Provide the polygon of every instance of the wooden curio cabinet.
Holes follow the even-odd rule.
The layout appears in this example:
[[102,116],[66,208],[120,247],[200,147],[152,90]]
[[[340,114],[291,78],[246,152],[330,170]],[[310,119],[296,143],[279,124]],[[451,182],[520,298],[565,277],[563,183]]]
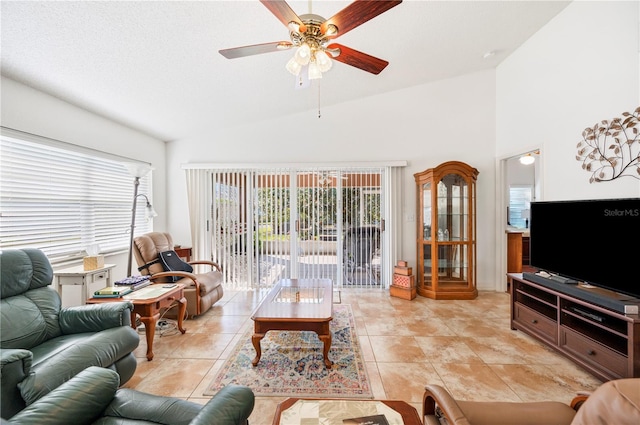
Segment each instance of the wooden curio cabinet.
[[473,299],[477,298],[476,277],[476,182],[478,170],[462,162],[450,161],[414,175],[417,189],[417,293],[423,296],[435,299]]

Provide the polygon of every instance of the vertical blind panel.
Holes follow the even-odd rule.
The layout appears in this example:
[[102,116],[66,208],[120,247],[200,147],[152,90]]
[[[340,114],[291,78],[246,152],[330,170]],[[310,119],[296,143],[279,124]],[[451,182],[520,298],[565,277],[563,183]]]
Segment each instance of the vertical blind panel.
[[222,266],[226,287],[239,287],[241,282],[247,282],[247,269],[243,255],[243,244],[244,232],[241,209],[241,193],[240,182],[244,180],[244,175],[238,171],[231,170],[222,172],[214,171],[212,175],[213,201],[211,222],[212,222],[213,247],[212,254],[213,260]]
[[[89,245],[98,244],[102,253],[128,248],[133,199],[133,178],[122,163],[99,155],[93,156],[89,154],[3,135],[0,141],[0,213],[2,220],[0,227],[0,245],[4,248],[35,248],[43,250],[51,260],[73,258],[85,255],[85,250]],[[136,223],[135,234],[141,234],[152,230],[152,223],[146,220],[144,198],[139,197],[136,212]],[[139,193],[150,197],[151,178],[149,174],[140,180]]]

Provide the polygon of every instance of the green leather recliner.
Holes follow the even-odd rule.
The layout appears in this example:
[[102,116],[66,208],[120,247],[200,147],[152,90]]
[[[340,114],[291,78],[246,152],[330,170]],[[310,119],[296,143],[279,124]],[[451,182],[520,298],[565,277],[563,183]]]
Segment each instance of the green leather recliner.
[[0,252],[0,418],[9,418],[88,367],[97,366],[114,370],[123,384],[133,376],[137,366],[137,361],[133,353],[140,341],[138,334],[131,326],[131,312],[133,307],[130,302],[119,302],[63,308],[58,293],[50,285],[53,279],[53,272],[50,262],[42,251],[34,249],[9,249]]
[[118,375],[111,370],[97,367],[89,367],[71,379],[15,415],[9,420],[2,420],[0,424],[49,425],[86,425],[90,424],[107,425],[134,425],[153,424],[176,425],[202,425],[206,424],[225,425],[246,425],[254,406],[255,398],[251,389],[243,386],[226,386],[204,405],[180,399],[153,395],[129,389],[118,389],[119,383]]

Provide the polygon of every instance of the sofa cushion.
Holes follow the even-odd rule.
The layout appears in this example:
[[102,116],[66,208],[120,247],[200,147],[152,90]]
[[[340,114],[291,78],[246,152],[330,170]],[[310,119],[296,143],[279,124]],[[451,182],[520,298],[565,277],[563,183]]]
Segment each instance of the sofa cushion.
[[579,409],[570,425],[605,425],[609,424],[624,425],[636,425],[640,423],[640,379],[636,378],[625,378],[606,382],[596,389],[587,399]]
[[[50,287],[45,287],[30,290],[26,293],[2,299],[0,303],[0,321],[3,325],[0,335],[0,343],[2,348],[29,349],[61,334],[61,330],[58,324],[58,313],[60,309],[60,299],[57,293]],[[3,295],[6,282],[2,281]]]
[[[199,284],[200,295],[203,296],[209,293],[213,290],[221,285],[223,280],[223,276],[221,272],[217,271],[211,271],[213,272],[198,274],[200,273],[196,273],[195,275]],[[195,286],[193,282],[190,278],[183,278],[176,283],[184,284],[186,289]]]
[[[61,425],[74,424],[91,424],[98,418],[112,399],[120,383],[117,373],[110,370],[94,367],[90,367],[78,373],[72,380],[60,385],[56,390],[46,395],[36,403],[19,412],[10,419],[9,423],[18,424]],[[77,397],[80,392],[83,397]]]
[[119,420],[112,423],[127,423],[134,420],[143,421],[146,423],[152,423],[178,425],[188,425],[193,418],[201,411],[202,405],[197,403],[172,397],[168,397],[153,395],[130,389],[119,389],[116,394],[111,403],[103,413],[104,417],[111,417]]
[[512,425],[516,424],[521,425],[529,424],[542,425],[564,425],[570,423],[575,414],[575,410],[565,403],[554,401],[528,402],[491,402],[489,408],[486,406],[490,403],[483,402],[458,400],[457,403],[470,424],[479,425]]
[[21,250],[5,250],[0,258],[0,280],[2,283],[2,290],[0,294],[0,298],[4,299],[21,294],[29,290],[48,286],[53,281],[53,271],[48,259],[42,251],[35,249],[23,249]]
[[89,366],[108,367],[135,350],[139,343],[139,336],[130,326],[115,327],[96,333],[85,333],[66,335],[45,342],[32,350],[33,355],[32,372],[18,386],[23,399],[29,405],[78,373]]

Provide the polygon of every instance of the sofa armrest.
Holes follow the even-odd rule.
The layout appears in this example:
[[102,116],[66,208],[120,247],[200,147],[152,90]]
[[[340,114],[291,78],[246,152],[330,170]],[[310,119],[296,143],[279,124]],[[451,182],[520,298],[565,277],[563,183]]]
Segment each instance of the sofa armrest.
[[190,425],[204,425],[214,423],[217,425],[243,425],[248,423],[248,419],[254,407],[255,397],[251,389],[245,386],[226,386],[219,391],[202,409],[198,415],[190,422]]
[[131,312],[133,309],[133,304],[129,301],[115,302],[84,305],[64,308],[60,311],[59,318],[59,324],[63,334],[69,334],[91,332],[98,332],[107,329],[122,326],[131,326]]
[[21,396],[18,384],[27,377],[31,370],[32,361],[33,357],[31,351],[20,349],[0,349],[0,416],[3,418],[8,418],[12,416],[20,410],[25,407],[25,403]]
[[119,377],[116,372],[109,369],[92,366],[82,371],[71,379],[53,390],[12,417],[8,423],[13,424],[65,425],[72,424],[80,425],[90,424],[100,417],[105,408],[111,402],[119,384]]
[[156,395],[145,393],[131,389],[124,388],[117,391],[112,403],[108,406],[104,412],[105,417],[125,420],[138,421],[143,421],[146,423],[154,423],[168,425],[188,425],[201,409],[201,405],[196,403],[176,398]]
[[443,388],[437,385],[426,385],[423,401],[423,419],[425,423],[431,422],[430,416],[437,415],[436,409],[440,410],[449,425],[510,425],[514,424],[523,425],[570,425],[575,415],[575,410],[567,404],[554,401],[528,402],[468,401],[456,400]]
[[215,262],[207,260],[197,260],[195,261],[191,261],[187,263],[193,266],[194,265],[207,265],[211,267],[211,270],[216,270],[222,272],[222,266]]
[[423,422],[428,423],[426,417],[436,417],[441,411],[450,425],[471,425],[453,397],[442,387],[438,385],[426,385],[423,400]]

